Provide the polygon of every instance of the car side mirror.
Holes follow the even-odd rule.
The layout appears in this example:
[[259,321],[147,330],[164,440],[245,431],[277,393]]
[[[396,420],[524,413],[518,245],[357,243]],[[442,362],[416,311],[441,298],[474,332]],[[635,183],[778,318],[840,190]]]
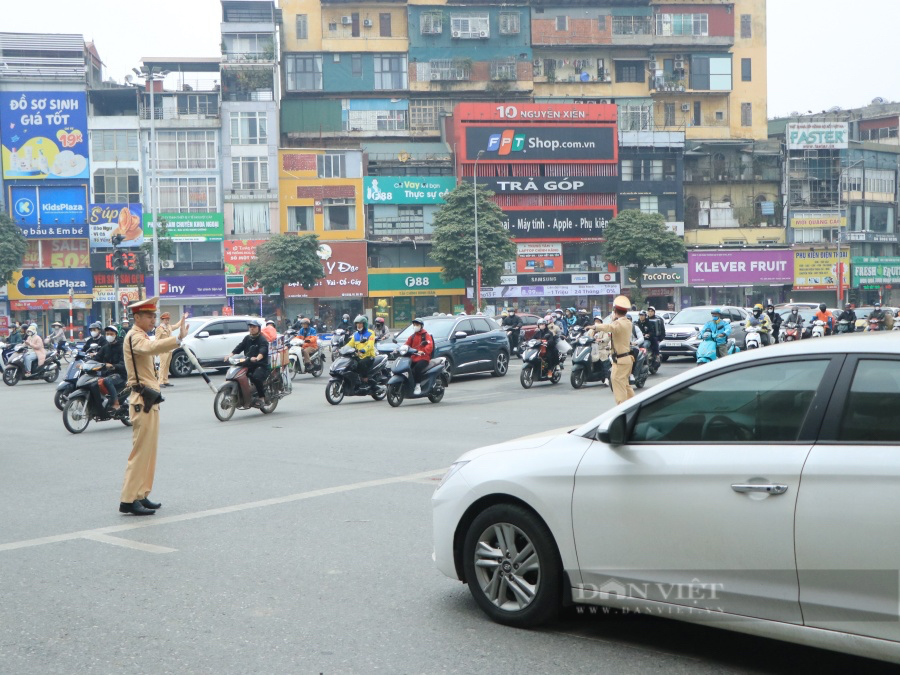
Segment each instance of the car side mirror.
[[456,339],[463,339],[467,337],[467,333],[464,331],[459,331],[455,332],[453,337]]
[[204,330],[197,333],[195,337],[198,338],[207,338],[210,336],[209,332]]
[[615,446],[624,444],[626,440],[627,428],[626,417],[624,413],[597,428],[596,439],[601,442]]

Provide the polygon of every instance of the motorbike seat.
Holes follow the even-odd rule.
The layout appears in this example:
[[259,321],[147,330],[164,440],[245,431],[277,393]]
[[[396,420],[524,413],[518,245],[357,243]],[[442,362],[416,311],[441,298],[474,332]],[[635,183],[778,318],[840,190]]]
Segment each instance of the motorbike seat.
[[439,366],[442,367],[446,364],[446,357],[437,357],[439,358],[431,359],[428,363],[427,370],[431,370],[431,369]]
[[374,360],[370,369],[370,372],[374,372],[383,367],[387,360],[387,355],[382,354],[376,356]]

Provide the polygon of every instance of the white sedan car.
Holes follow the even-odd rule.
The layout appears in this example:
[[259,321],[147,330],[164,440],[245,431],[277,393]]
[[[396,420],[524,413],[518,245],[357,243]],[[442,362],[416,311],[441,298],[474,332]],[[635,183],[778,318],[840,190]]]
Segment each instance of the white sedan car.
[[892,333],[840,336],[770,347],[718,360],[678,375],[565,434],[522,439],[469,452],[452,465],[433,497],[435,561],[444,574],[467,583],[477,604],[495,621],[524,628],[554,619],[561,605],[594,604],[633,610],[900,663],[900,424],[894,417],[900,409],[900,341]]

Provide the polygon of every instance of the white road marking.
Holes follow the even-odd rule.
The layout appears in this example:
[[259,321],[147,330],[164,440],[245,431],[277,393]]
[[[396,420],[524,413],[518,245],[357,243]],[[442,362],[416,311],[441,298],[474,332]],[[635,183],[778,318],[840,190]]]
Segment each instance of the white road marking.
[[133,549],[146,552],[159,554],[176,552],[177,549],[135,541],[98,533],[86,534],[81,538],[99,542]]
[[153,516],[144,516],[136,522],[32,539],[0,544],[0,552],[34,547],[78,539],[86,539],[144,550],[154,549],[155,553],[170,552],[171,549],[129,541],[113,537],[103,537],[109,534],[174,523],[188,521],[288,503],[361,489],[405,482],[412,482],[434,476],[441,476],[446,472],[445,468],[400,476],[373,480],[315,490],[279,497],[201,511],[165,517]]

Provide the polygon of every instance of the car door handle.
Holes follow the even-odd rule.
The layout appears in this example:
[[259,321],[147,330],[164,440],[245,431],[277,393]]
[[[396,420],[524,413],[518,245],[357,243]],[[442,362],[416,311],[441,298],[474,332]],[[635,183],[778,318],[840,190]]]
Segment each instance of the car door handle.
[[758,492],[776,495],[784,494],[788,490],[788,486],[783,484],[743,484],[737,483],[730,486],[735,492],[744,493]]

